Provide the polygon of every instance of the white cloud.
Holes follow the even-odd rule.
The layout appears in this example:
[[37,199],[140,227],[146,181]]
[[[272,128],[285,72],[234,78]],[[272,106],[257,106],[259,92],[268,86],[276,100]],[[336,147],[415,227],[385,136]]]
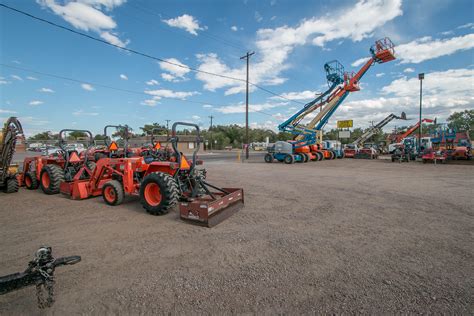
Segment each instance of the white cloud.
[[408,43],[400,45],[395,48],[397,57],[400,60],[402,64],[407,63],[420,63],[424,61],[433,59],[443,56],[450,55],[457,52],[474,48],[474,34],[468,34],[463,36],[455,37],[444,39],[433,39],[430,37],[423,37]]
[[27,75],[26,79],[35,81],[38,80],[36,77],[28,76]]
[[255,11],[254,16],[255,19],[259,24],[263,19],[262,15],[257,11]]
[[16,75],[11,75],[11,79],[12,78],[19,81],[23,81],[23,80],[20,76]]
[[365,58],[361,58],[355,61],[350,65],[353,67],[357,67],[365,63],[372,58],[368,57],[363,57]]
[[79,110],[77,110],[71,113],[75,116],[97,116],[100,114],[97,112],[86,112],[81,109]]
[[111,16],[104,14],[101,10],[103,6],[108,11],[109,11],[118,6],[122,5],[126,0],[91,0],[65,1],[64,4],[58,3],[54,0],[36,0],[42,7],[51,9],[55,14],[60,16],[66,21],[78,29],[85,31],[93,31],[99,34],[100,37],[110,43],[121,47],[125,47],[129,41],[121,41],[116,34],[111,31],[116,28],[117,24]]
[[202,108],[213,108],[213,106],[208,104],[206,104],[202,106],[204,107]]
[[[252,57],[252,71],[250,75],[250,81],[257,84],[269,85],[282,83],[286,80],[279,76],[282,71],[291,67],[287,60],[295,47],[311,43],[320,47],[333,40],[350,39],[356,42],[372,36],[373,32],[377,30],[387,22],[402,14],[401,5],[401,0],[371,1],[361,1],[338,12],[330,12],[321,17],[315,17],[302,20],[296,27],[284,26],[273,29],[261,29],[257,31],[256,50],[256,55]],[[197,69],[220,73],[239,78],[245,78],[245,64],[236,68],[231,68],[221,61],[216,54],[201,54],[197,56],[200,63]],[[204,88],[211,91],[221,88],[227,88],[226,94],[233,94],[245,91],[245,84],[238,81],[197,73],[196,78],[204,82]]]
[[124,41],[120,40],[117,34],[109,32],[101,32],[100,35],[101,38],[110,43],[117,46],[121,47],[125,47],[131,42],[128,40]]
[[55,91],[49,88],[42,88],[38,90],[39,92],[50,93],[54,93]]
[[152,95],[154,100],[159,100],[162,98],[169,98],[186,99],[187,97],[195,95],[200,93],[195,91],[189,92],[174,91],[166,89],[160,89],[158,90],[145,90],[144,92],[147,94]]
[[164,62],[159,62],[159,67],[163,70],[167,72],[161,74],[162,79],[166,81],[177,82],[182,81],[186,79],[185,75],[190,72],[190,70],[187,65],[184,64],[177,59],[175,58],[169,58]]
[[403,72],[408,73],[412,73],[416,70],[414,68],[408,67],[407,69],[406,67],[403,71]]
[[[412,125],[418,120],[419,106],[419,81],[417,77],[411,78],[403,77],[393,81],[381,90],[381,95],[373,98],[344,102],[331,119],[333,123],[339,119],[354,119],[357,126],[365,127],[369,126],[368,121],[374,120],[376,121],[381,120],[391,113],[398,114],[404,111],[411,120],[406,122],[394,121],[388,127],[396,125]],[[461,111],[465,109],[474,109],[474,98],[472,78],[474,77],[474,69],[449,69],[451,70],[426,73],[423,85],[423,116],[427,118],[437,118],[440,122],[445,121],[448,116],[456,111]]]
[[238,27],[234,25],[234,26],[231,27],[231,30],[235,32],[238,31]]
[[[216,108],[214,109],[217,111],[224,114],[228,114],[245,113],[246,111],[245,107],[246,108],[245,104],[241,103],[242,104],[239,104],[224,106]],[[289,103],[283,102],[281,103],[271,103],[253,104],[249,104],[249,112],[263,111],[266,110],[286,105]]]
[[120,78],[123,80],[128,80],[128,77],[124,74],[120,74]]
[[8,110],[0,109],[0,113],[9,114],[13,114],[17,113],[16,111]]
[[155,85],[159,85],[159,82],[157,80],[153,79],[152,79],[148,81],[147,80],[146,85],[152,86]]
[[386,74],[384,73],[377,73],[375,76],[378,78],[383,76]]
[[456,28],[461,29],[467,28],[474,29],[474,23],[468,23],[463,25],[462,25]]
[[148,99],[141,102],[142,105],[152,106],[150,107],[156,106],[159,102],[157,100],[153,99]]
[[[297,92],[293,92],[283,93],[280,95],[286,99],[295,100],[304,100],[313,99],[317,97],[318,92],[316,91],[305,90],[306,91]],[[282,98],[275,96],[276,97],[271,97],[271,99],[277,99],[281,100]]]
[[204,28],[199,25],[199,21],[197,20],[192,16],[187,14],[183,14],[183,15],[178,17],[166,20],[163,20],[163,22],[172,27],[174,27],[186,30],[189,33],[196,36],[198,35],[197,30],[202,30],[206,29]]
[[4,80],[4,78],[0,78],[0,85],[7,84],[11,83],[11,82]]
[[194,120],[200,120],[200,116],[196,115],[193,115],[192,118]]
[[34,106],[43,104],[45,102],[37,100],[32,100],[34,101],[30,101],[29,104],[30,105]]
[[92,85],[84,83],[82,84],[81,85],[81,86],[84,90],[89,91],[94,91],[95,89]]

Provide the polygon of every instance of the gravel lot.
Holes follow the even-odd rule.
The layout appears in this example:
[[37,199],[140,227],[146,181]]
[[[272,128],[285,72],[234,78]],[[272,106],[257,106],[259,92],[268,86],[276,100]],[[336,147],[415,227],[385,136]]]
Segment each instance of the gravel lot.
[[[424,165],[420,163],[392,163],[387,160],[370,161],[345,159],[292,165],[260,163],[213,162],[206,164],[210,182],[222,186],[244,187],[246,207],[218,226],[208,229],[181,222],[176,211],[162,217],[149,216],[134,197],[119,207],[106,206],[100,198],[74,202],[62,196],[48,196],[23,189],[17,194],[1,194],[0,275],[21,271],[39,245],[51,245],[56,256],[81,255],[84,261],[74,266],[59,268],[57,272],[56,303],[48,312],[58,314],[113,314],[267,313],[417,313],[471,314],[474,309],[473,232],[474,167],[467,165]],[[38,314],[34,287],[0,297],[0,314]]]

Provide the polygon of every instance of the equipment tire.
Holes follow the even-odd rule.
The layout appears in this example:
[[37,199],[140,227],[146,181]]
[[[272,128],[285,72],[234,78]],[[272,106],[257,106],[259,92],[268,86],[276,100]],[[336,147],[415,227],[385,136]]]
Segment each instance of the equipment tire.
[[298,153],[294,155],[300,157],[300,159],[298,160],[295,159],[295,162],[300,163],[304,163],[305,161],[304,155],[302,153]]
[[317,160],[320,161],[324,160],[324,156],[321,152],[317,151],[319,152],[316,152],[317,158],[318,156]]
[[335,153],[333,151],[329,151],[330,157],[329,159],[331,160],[335,159]]
[[107,158],[109,156],[104,153],[100,152],[99,152],[94,154],[94,158],[96,162],[101,159],[103,158]]
[[13,193],[18,192],[19,188],[19,184],[18,180],[15,175],[14,177],[13,177],[6,179],[6,181],[4,191],[6,193]]
[[273,159],[273,155],[269,153],[267,153],[264,158],[265,162],[268,163],[272,163],[274,158]]
[[113,206],[114,206],[118,205],[122,203],[124,198],[124,190],[122,185],[119,181],[115,180],[112,180],[104,184],[102,191],[102,195],[104,200],[106,204]]
[[43,167],[41,171],[40,178],[40,187],[44,193],[50,195],[59,193],[60,184],[64,179],[64,172],[58,165],[50,164]]
[[26,172],[24,176],[24,181],[25,187],[29,190],[35,190],[39,187],[39,183],[38,180],[36,176],[36,172],[34,171],[30,172]]
[[294,163],[294,159],[292,155],[288,154],[287,154],[284,159],[284,162],[287,164],[292,164]]
[[307,153],[303,153],[304,159],[304,161],[305,163],[309,161],[310,159],[308,154]]
[[163,215],[168,213],[170,209],[177,204],[179,197],[179,192],[177,184],[173,177],[166,173],[160,172],[154,172],[146,176],[143,180],[140,186],[140,202],[147,212],[152,215]]

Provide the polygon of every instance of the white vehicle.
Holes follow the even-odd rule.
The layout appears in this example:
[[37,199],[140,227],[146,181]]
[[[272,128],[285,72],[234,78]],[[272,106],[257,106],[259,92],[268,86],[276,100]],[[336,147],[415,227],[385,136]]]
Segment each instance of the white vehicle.
[[57,154],[59,152],[61,152],[61,148],[60,148],[56,146],[47,146],[47,147],[42,149],[42,155],[43,155],[47,156]]
[[66,150],[71,151],[77,151],[78,155],[79,154],[85,150],[85,148],[84,144],[80,143],[76,143],[72,144],[69,144],[66,146]]
[[399,146],[403,145],[403,143],[392,143],[394,144],[389,144],[388,148],[388,152],[391,154],[393,154],[393,153],[397,147],[401,147]]

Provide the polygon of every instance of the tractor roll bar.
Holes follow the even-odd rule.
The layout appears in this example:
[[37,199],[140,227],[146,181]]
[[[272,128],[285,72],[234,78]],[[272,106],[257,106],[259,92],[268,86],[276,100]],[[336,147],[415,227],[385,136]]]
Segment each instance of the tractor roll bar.
[[67,142],[64,137],[66,132],[80,132],[84,133],[88,135],[88,142],[86,151],[84,157],[84,163],[86,163],[88,159],[87,154],[90,148],[93,146],[94,142],[92,133],[88,130],[70,129],[64,129],[59,132],[59,140],[58,144],[62,151],[64,152],[67,163],[69,160],[69,153],[66,149],[65,145]]
[[196,156],[200,146],[201,141],[200,134],[200,129],[198,125],[197,124],[182,122],[175,122],[172,126],[172,136],[170,140],[172,144],[173,149],[175,152],[177,156],[178,168],[180,168],[181,164],[181,156],[182,156],[178,149],[177,144],[179,140],[178,136],[176,134],[176,127],[179,125],[193,127],[195,128],[197,132],[196,141],[196,147],[193,153],[192,164],[190,168],[190,172],[191,174],[194,168],[195,168],[196,162]]
[[150,140],[153,147],[155,146],[155,135],[156,137],[155,131],[159,131],[161,129],[159,128],[153,128],[151,131],[151,136]]
[[124,130],[125,132],[125,136],[124,153],[125,157],[128,150],[129,130],[128,126],[126,124],[125,126],[119,125],[106,125],[104,128],[104,137],[105,137],[104,141],[108,148],[110,145],[109,138],[111,141],[111,139],[107,134],[107,130],[110,128],[114,128],[118,130]]
[[64,146],[66,143],[67,142],[64,137],[66,132],[80,132],[84,133],[88,135],[88,147],[90,147],[93,143],[93,137],[92,133],[88,130],[70,129],[64,129],[59,132],[59,147],[64,151],[66,151]]

